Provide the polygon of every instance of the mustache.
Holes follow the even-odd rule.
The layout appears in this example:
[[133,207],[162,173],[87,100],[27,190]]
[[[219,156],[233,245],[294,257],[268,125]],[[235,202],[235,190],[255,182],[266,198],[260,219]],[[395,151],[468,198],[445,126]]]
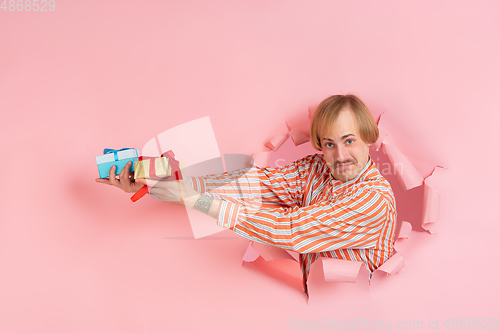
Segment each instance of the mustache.
[[350,163],[355,164],[357,164],[357,161],[353,159],[347,159],[349,160],[342,161],[338,161],[332,164],[333,163],[328,163],[326,164],[333,167],[331,168],[337,168],[339,165],[344,164]]

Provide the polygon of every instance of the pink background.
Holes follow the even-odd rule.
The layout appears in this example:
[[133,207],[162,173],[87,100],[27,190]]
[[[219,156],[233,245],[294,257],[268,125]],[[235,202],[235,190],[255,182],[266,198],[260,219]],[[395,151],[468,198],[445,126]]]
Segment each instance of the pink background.
[[[500,4],[496,1],[339,1],[335,0],[229,1],[67,1],[57,1],[54,12],[12,12],[0,10],[0,91],[2,174],[0,241],[0,331],[5,332],[72,332],[289,331],[310,321],[358,321],[404,323],[438,321],[441,328],[447,318],[498,318],[499,237],[498,190],[498,130],[500,122]],[[97,174],[94,158],[103,148],[142,147],[149,139],[170,128],[209,115],[221,153],[250,154],[262,150],[264,142],[283,130],[285,121],[334,93],[357,93],[377,116],[384,111],[395,143],[425,177],[436,164],[448,167],[439,188],[442,196],[441,215],[434,235],[413,231],[409,239],[397,242],[407,267],[394,276],[377,275],[369,287],[364,271],[355,284],[324,283],[321,265],[312,266],[309,305],[302,294],[297,264],[289,261],[240,264],[248,242],[227,231],[212,239],[193,240],[186,211],[148,198],[132,204],[127,193],[93,182]],[[400,204],[411,207],[411,195]]]

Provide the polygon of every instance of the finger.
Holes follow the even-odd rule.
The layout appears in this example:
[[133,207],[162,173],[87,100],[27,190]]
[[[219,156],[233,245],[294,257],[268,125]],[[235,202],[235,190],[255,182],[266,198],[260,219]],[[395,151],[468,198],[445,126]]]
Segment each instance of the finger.
[[98,178],[94,180],[97,181],[95,182],[106,184],[111,185],[111,184],[108,178]]
[[135,192],[141,188],[144,184],[139,183],[134,177],[134,172],[129,172],[129,177],[130,185],[131,189]]
[[130,161],[126,163],[126,164],[122,169],[119,175],[121,185],[124,187],[129,187],[130,185],[130,181],[128,175],[131,162]]
[[147,185],[147,183],[145,179],[135,179],[135,182],[142,185]]
[[109,173],[109,183],[112,185],[119,186],[119,182],[120,181],[116,180],[116,173],[115,175],[116,166],[114,165],[112,166],[111,167]]

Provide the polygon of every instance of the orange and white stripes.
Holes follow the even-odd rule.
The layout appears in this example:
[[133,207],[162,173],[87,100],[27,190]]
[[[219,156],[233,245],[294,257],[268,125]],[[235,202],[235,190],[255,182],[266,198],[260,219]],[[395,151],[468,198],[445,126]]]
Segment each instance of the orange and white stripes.
[[304,290],[307,295],[307,280],[311,264],[319,257],[327,257],[364,262],[368,269],[372,272],[392,256],[396,221],[396,210],[394,197],[390,184],[382,177],[371,158],[356,179],[343,183],[332,178],[322,154],[315,154],[300,159],[282,168],[248,168],[222,174],[191,178],[194,188],[203,194],[218,199],[222,199],[217,224],[251,240],[298,252],[303,279]]

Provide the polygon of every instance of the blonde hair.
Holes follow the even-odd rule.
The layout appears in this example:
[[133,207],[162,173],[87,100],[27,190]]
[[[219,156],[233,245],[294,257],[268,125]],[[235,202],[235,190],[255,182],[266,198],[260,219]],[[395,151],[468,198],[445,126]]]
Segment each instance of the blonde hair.
[[355,115],[360,136],[363,141],[368,144],[372,144],[377,141],[379,134],[378,127],[372,115],[366,105],[362,102],[360,98],[351,94],[346,95],[334,95],[327,98],[320,103],[316,109],[312,118],[310,131],[312,144],[315,149],[321,150],[321,138],[320,136],[329,131],[334,123],[337,119],[341,110],[348,107]]

